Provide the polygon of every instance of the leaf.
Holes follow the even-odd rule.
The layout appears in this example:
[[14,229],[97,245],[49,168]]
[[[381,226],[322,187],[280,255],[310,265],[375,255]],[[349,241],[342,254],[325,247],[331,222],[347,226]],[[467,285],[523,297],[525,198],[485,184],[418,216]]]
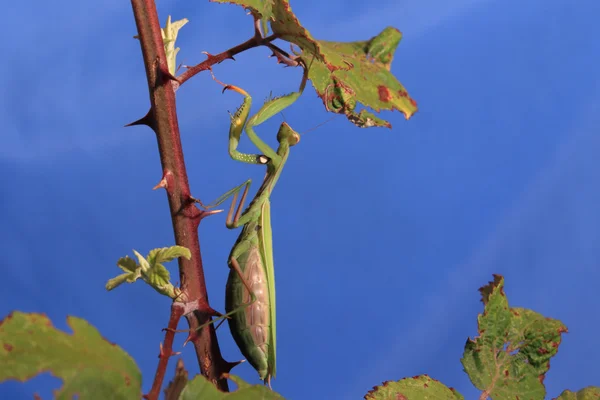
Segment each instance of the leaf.
[[151,250],[148,255],[147,259],[150,264],[158,263],[162,263],[171,261],[176,258],[180,257],[184,257],[189,260],[191,258],[191,254],[190,250],[185,247],[175,245],[175,246],[159,248]]
[[359,127],[383,126],[391,128],[390,123],[365,110],[358,113],[354,111],[358,102],[378,112],[385,110],[400,110],[408,120],[417,110],[417,104],[409,95],[405,88],[390,71],[394,53],[402,35],[398,30],[392,27],[387,27],[380,34],[367,41],[347,42],[337,42],[319,41],[320,48],[327,60],[335,60],[339,59],[345,64],[345,68],[336,68],[316,58],[312,60],[307,56],[302,57],[309,67],[309,78],[328,111],[345,114],[349,120]]
[[14,379],[23,382],[45,372],[49,372],[63,381],[63,386],[55,392],[55,399],[71,399],[76,396],[81,399],[120,399],[127,400],[141,397],[141,373],[134,361],[125,351],[103,338],[96,329],[83,319],[70,316],[66,319],[74,334],[68,334],[56,329],[45,315],[13,312],[0,323],[0,381]]
[[[183,26],[189,22],[189,20],[185,18],[171,23],[171,16],[169,15],[165,24],[165,28],[161,28],[161,34],[165,51],[165,54],[169,71],[174,76],[177,68],[176,61],[176,56],[181,48],[175,48],[175,42],[179,31]],[[139,39],[139,35],[135,35],[134,38]]]
[[568,390],[563,391],[558,397],[552,400],[596,400],[600,399],[600,387],[591,387],[591,386],[581,390],[576,393]]
[[383,110],[400,110],[408,120],[417,110],[417,105],[400,82],[390,72],[395,51],[402,37],[400,31],[392,27],[387,27],[378,35],[366,41],[346,42],[336,42],[317,40],[303,27],[292,11],[288,0],[210,0],[214,2],[236,4],[250,9],[262,19],[263,25],[270,21],[273,32],[279,38],[295,44],[301,48],[303,61],[310,69],[309,78],[328,111],[343,114],[353,123],[360,127],[391,127],[390,123],[376,116],[368,110],[354,111],[358,103],[379,112]]
[[133,250],[133,251],[137,258],[138,259],[139,267],[141,267],[142,272],[148,271],[147,270],[151,267],[149,263],[145,257],[144,257],[138,252],[134,249]]
[[132,259],[128,256],[127,256],[120,258],[117,262],[117,266],[126,272],[136,272],[139,268],[138,264]]
[[479,336],[473,339],[468,339],[461,361],[473,384],[494,399],[513,399],[526,393],[529,399],[545,399],[545,392],[543,381],[548,370],[550,358],[556,354],[561,341],[561,334],[568,330],[560,321],[544,317],[536,312],[521,308],[510,308],[503,290],[503,278],[499,275],[494,275],[494,281],[480,289],[485,307],[484,312],[478,316],[478,326]]
[[109,291],[113,289],[126,282],[131,283],[138,279],[139,278],[139,274],[137,277],[133,274],[131,273],[125,273],[113,278],[109,279],[105,286],[105,288]]
[[126,282],[130,283],[134,282],[141,277],[141,268],[134,260],[127,256],[120,258],[117,262],[117,266],[122,269],[125,273],[118,276],[109,280],[105,286],[105,288],[109,291],[113,289]]
[[219,400],[223,399],[230,400],[284,400],[282,396],[263,385],[250,385],[237,376],[225,374],[229,379],[234,381],[238,387],[236,391],[229,393],[222,392],[217,389],[215,385],[210,382],[202,375],[197,375],[194,379],[189,382],[180,395],[179,400],[194,400],[198,399],[207,400]]
[[425,375],[409,378],[405,378],[396,382],[388,381],[379,386],[375,387],[364,396],[365,400],[411,400],[415,399],[450,400],[464,400],[464,397],[453,388],[449,388],[440,382]]
[[169,71],[171,74],[175,75],[176,69],[177,68],[176,61],[176,56],[181,48],[175,48],[175,42],[179,31],[183,26],[189,22],[189,20],[185,18],[171,23],[171,16],[169,15],[166,22],[165,28],[161,28],[161,33],[164,45]]
[[160,293],[172,298],[176,298],[180,292],[170,281],[170,273],[163,264],[179,257],[191,258],[191,252],[185,247],[175,245],[175,246],[154,249],[150,251],[146,258],[134,249],[133,251],[136,256],[138,263],[127,256],[120,258],[117,264],[125,273],[109,280],[106,285],[106,290],[111,290],[125,282],[132,283],[141,277],[144,281]]

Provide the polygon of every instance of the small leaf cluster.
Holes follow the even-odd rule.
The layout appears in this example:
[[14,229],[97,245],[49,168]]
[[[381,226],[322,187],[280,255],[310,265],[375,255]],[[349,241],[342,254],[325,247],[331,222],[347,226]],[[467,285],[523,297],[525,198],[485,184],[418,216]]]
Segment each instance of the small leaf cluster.
[[179,298],[181,291],[170,282],[170,273],[163,264],[179,257],[184,257],[189,260],[192,256],[188,248],[180,246],[172,246],[151,250],[146,257],[142,256],[137,250],[133,250],[138,262],[128,256],[120,258],[117,262],[117,266],[125,272],[108,281],[105,288],[109,291],[126,282],[131,284],[141,278],[145,282],[152,287],[158,292],[173,299]]

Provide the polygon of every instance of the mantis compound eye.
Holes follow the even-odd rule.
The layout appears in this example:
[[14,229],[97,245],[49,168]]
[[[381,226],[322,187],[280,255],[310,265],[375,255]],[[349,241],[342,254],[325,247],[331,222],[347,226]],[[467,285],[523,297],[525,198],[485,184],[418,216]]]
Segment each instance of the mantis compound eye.
[[296,145],[300,140],[300,136],[297,132],[293,132],[293,133],[289,139],[289,145],[292,146]]

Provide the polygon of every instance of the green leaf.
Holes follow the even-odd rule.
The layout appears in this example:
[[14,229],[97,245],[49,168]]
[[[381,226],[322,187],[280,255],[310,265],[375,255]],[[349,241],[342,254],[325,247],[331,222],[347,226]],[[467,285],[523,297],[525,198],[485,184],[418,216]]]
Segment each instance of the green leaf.
[[166,22],[165,28],[161,28],[161,32],[165,50],[169,71],[171,74],[175,75],[177,65],[176,64],[176,56],[181,48],[175,48],[175,42],[179,31],[183,26],[189,22],[189,20],[185,18],[171,23],[171,16],[169,15]]
[[175,245],[175,246],[159,248],[151,250],[148,255],[147,260],[152,265],[156,263],[162,263],[171,261],[176,258],[180,257],[184,257],[189,260],[191,258],[191,254],[190,250],[185,247]]
[[131,283],[138,279],[139,278],[139,274],[137,277],[133,274],[131,273],[125,273],[113,278],[109,279],[105,286],[105,288],[109,291],[126,282]]
[[117,266],[126,272],[136,272],[140,268],[138,264],[132,259],[128,256],[127,256],[120,258],[117,262]]
[[74,334],[70,334],[57,330],[44,314],[27,314],[19,312],[13,312],[3,320],[0,326],[0,381],[14,379],[23,382],[45,372],[49,372],[63,381],[63,386],[55,392],[55,399],[71,399],[76,396],[81,399],[120,399],[127,400],[141,397],[141,373],[133,359],[119,347],[105,340],[94,327],[84,320],[74,317],[68,317],[67,321]]
[[174,290],[174,286],[170,282],[170,274],[168,270],[161,264],[155,264],[153,267],[143,273],[143,277],[146,282],[152,287],[160,293],[173,298],[175,297]]
[[410,399],[453,400],[462,400],[465,398],[453,388],[449,388],[440,382],[425,375],[409,378],[405,378],[396,382],[388,381],[379,386],[375,387],[364,396],[365,400],[406,400]]
[[461,361],[473,384],[494,399],[513,399],[520,395],[527,393],[529,399],[545,399],[545,389],[542,382],[549,367],[550,358],[556,354],[561,341],[561,334],[568,330],[560,321],[545,317],[533,311],[521,308],[510,308],[503,290],[504,281],[500,275],[494,275],[494,281],[480,289],[485,307],[484,312],[478,316],[479,336],[467,341]]
[[144,256],[143,256],[138,252],[134,249],[133,250],[133,251],[137,258],[138,259],[139,267],[141,267],[142,272],[144,272],[151,268],[150,264],[149,263]]
[[125,273],[118,276],[109,280],[105,286],[105,288],[109,291],[113,289],[126,282],[130,283],[134,282],[141,277],[141,268],[134,260],[127,256],[119,259],[117,263],[117,266],[122,269]]
[[217,389],[215,385],[210,382],[202,375],[198,375],[185,386],[178,400],[194,400],[198,399],[207,400],[219,400],[223,399],[230,400],[283,400],[282,396],[263,385],[250,385],[237,376],[226,374],[228,378],[234,381],[238,387],[236,391],[229,393],[222,392]]
[[[161,28],[161,34],[167,60],[168,69],[171,74],[175,75],[177,65],[176,64],[176,56],[181,48],[175,48],[175,42],[179,31],[183,26],[189,22],[189,20],[185,18],[171,23],[171,16],[169,15],[166,22],[165,28]],[[134,38],[139,40],[139,36],[135,35]]]
[[117,264],[125,273],[109,280],[106,285],[106,290],[111,290],[125,282],[132,283],[141,277],[144,281],[160,293],[171,298],[176,298],[180,293],[179,289],[175,288],[170,281],[170,273],[162,263],[171,261],[176,258],[180,257],[191,258],[191,252],[185,247],[177,246],[152,249],[146,258],[142,256],[138,251],[132,250],[138,259],[138,263],[127,256],[120,258]]
[[392,124],[364,110],[358,113],[354,110],[359,103],[378,112],[382,110],[400,110],[408,120],[417,110],[417,104],[409,95],[405,88],[390,71],[395,50],[401,39],[401,33],[393,27],[388,27],[378,35],[367,41],[347,42],[339,42],[319,41],[320,48],[327,60],[336,60],[336,64],[343,64],[344,68],[337,68],[330,63],[323,62],[316,57],[313,62],[310,55],[303,55],[304,62],[310,67],[309,78],[328,111],[345,114],[349,120],[359,127],[383,126],[390,128]]
[[591,386],[581,390],[577,392],[573,392],[568,390],[563,391],[558,397],[552,400],[596,400],[600,399],[600,387],[591,387]]
[[264,24],[269,20],[274,34],[279,38],[295,44],[301,48],[303,61],[310,69],[309,78],[328,111],[343,114],[353,123],[359,127],[391,127],[390,123],[376,116],[367,110],[354,111],[358,103],[379,112],[383,110],[400,110],[408,120],[417,110],[417,105],[400,82],[390,72],[395,51],[402,37],[400,31],[392,27],[387,27],[378,35],[366,41],[346,42],[336,42],[317,40],[303,27],[292,11],[288,0],[210,0],[214,2],[237,4],[249,9],[261,18]]

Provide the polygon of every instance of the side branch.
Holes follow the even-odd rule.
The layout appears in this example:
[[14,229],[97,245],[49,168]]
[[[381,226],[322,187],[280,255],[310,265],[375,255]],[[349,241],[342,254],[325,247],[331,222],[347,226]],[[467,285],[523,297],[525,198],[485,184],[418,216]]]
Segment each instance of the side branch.
[[169,359],[171,356],[179,354],[173,352],[172,347],[175,335],[175,331],[177,328],[179,321],[182,316],[184,311],[183,308],[173,303],[171,307],[171,313],[167,330],[166,328],[165,338],[163,344],[160,345],[159,361],[152,387],[150,391],[144,398],[150,400],[159,398],[160,392],[166,371]]
[[213,65],[218,64],[227,59],[234,59],[234,56],[242,52],[258,46],[265,46],[273,51],[273,55],[277,57],[279,63],[283,63],[287,66],[297,66],[298,62],[290,55],[273,44],[271,42],[278,37],[275,35],[271,35],[265,38],[262,38],[259,31],[255,36],[245,42],[231,48],[221,53],[214,55],[205,52],[208,58],[204,61],[194,66],[189,67],[186,71],[177,77],[179,84],[179,86],[200,72],[210,69]]

